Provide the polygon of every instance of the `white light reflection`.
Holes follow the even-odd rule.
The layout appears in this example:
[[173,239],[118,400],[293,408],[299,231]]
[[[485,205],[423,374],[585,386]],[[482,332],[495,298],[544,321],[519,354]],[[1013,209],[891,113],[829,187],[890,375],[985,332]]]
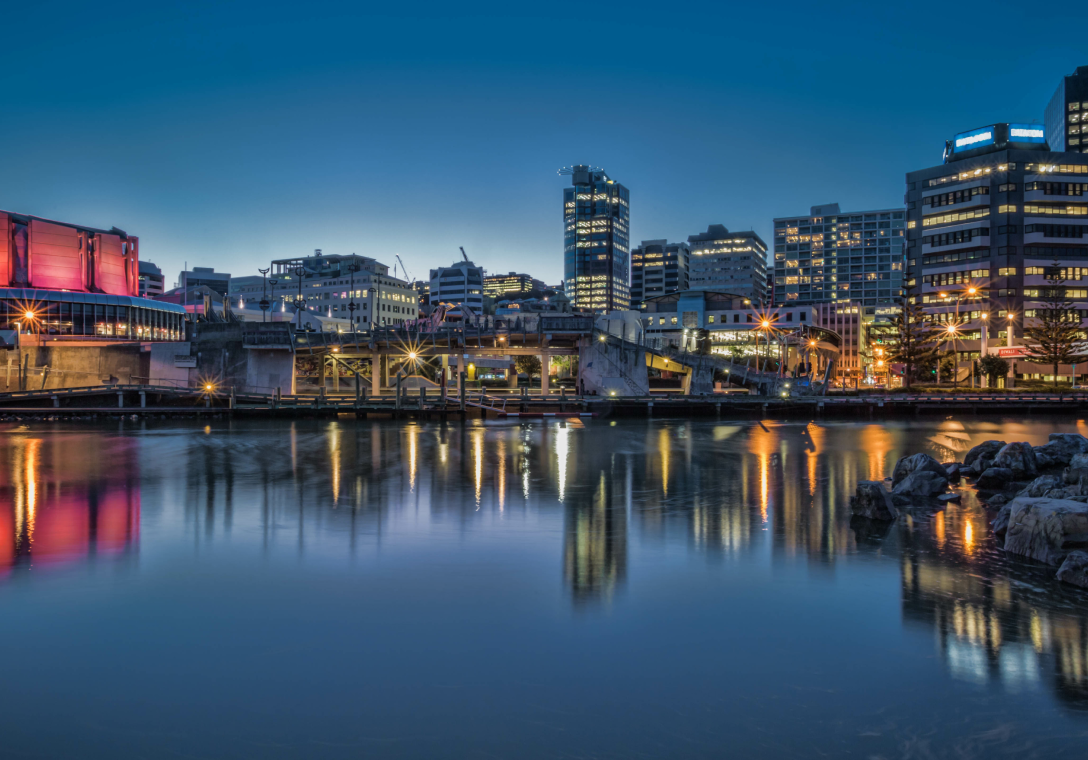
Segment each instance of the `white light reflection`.
[[[555,443],[555,447],[557,459],[558,483],[558,499],[561,503],[564,499],[567,474],[567,468],[569,452],[569,440],[570,430],[564,427],[559,427],[556,432]],[[526,480],[526,497],[527,499],[528,488]]]

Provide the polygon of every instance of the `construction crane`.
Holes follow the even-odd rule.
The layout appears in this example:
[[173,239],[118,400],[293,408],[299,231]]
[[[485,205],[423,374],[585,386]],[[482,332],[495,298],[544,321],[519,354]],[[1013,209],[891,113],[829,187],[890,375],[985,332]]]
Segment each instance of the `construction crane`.
[[405,277],[407,282],[412,282],[412,279],[409,274],[399,254],[395,254],[395,258],[400,264],[401,270]]
[[470,263],[466,253],[463,247],[464,246],[460,246],[460,250],[464,259],[465,263]]

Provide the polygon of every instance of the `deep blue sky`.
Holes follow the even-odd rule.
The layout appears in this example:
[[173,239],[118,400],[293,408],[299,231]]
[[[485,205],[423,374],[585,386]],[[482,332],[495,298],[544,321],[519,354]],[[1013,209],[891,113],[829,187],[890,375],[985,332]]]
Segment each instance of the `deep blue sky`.
[[103,227],[115,225],[141,237],[141,257],[160,264],[170,285],[184,261],[248,275],[270,258],[324,251],[372,255],[389,264],[399,252],[414,277],[457,258],[460,244],[488,271],[527,271],[555,283],[562,273],[561,166],[582,162],[601,166],[631,190],[632,239],[683,239],[713,223],[758,231],[769,243],[772,217],[805,212],[811,204],[839,201],[845,209],[901,205],[904,172],[939,163],[944,138],[994,121],[1038,121],[1060,77],[1088,62],[1088,47],[1071,30],[1084,28],[1086,10],[1063,6],[1060,18],[1016,4],[710,3],[387,4],[376,14],[359,3],[220,2],[207,4],[37,2],[6,10],[0,67],[4,103],[0,115],[0,208]]

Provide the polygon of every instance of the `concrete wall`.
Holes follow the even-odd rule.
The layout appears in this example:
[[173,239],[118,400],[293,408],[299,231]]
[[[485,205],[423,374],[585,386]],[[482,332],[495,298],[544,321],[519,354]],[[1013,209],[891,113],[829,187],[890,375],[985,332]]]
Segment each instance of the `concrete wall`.
[[188,371],[189,385],[194,387],[210,382],[225,390],[233,386],[238,392],[272,393],[277,386],[284,393],[294,393],[294,353],[289,347],[289,342],[282,348],[257,347],[245,348],[246,333],[267,333],[274,329],[287,330],[287,325],[227,323],[195,323],[191,330],[192,345],[191,353],[196,356],[196,367]]
[[[50,346],[46,340],[41,346],[22,346],[17,349],[0,352],[0,386],[5,391],[32,390],[95,386],[110,383],[147,383],[151,352],[141,350],[140,344],[106,345],[69,345]],[[20,367],[25,363],[26,369],[24,387],[20,387]]]
[[649,387],[645,352],[634,347],[625,346],[613,341],[586,340],[579,348],[579,375],[586,394],[609,395],[613,392],[619,396],[649,395]]

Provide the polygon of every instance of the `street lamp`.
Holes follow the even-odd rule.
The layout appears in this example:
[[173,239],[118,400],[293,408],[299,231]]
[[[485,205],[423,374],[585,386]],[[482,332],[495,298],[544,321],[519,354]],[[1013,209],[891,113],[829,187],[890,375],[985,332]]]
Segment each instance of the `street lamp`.
[[267,275],[271,268],[271,267],[263,269],[259,268],[258,269],[262,276],[262,298],[258,304],[262,311],[262,322],[266,321],[267,313],[270,306],[270,302],[267,297],[266,287],[267,281]]
[[305,300],[302,293],[303,283],[303,277],[306,271],[304,267],[299,266],[290,271],[298,280],[298,295],[293,305],[296,311],[298,324],[297,328],[301,331],[302,327],[301,312],[305,306]]
[[951,341],[953,354],[953,381],[954,393],[957,386],[958,378],[958,357],[956,353],[955,336],[956,338],[957,325],[954,323],[950,323],[946,329],[947,340]]
[[352,331],[355,332],[355,320],[354,313],[359,307],[354,300],[354,274],[359,268],[356,260],[356,256],[353,252],[352,257],[352,262],[349,266],[350,278],[350,298],[348,306],[349,314],[349,319],[352,325]]
[[377,302],[377,295],[378,291],[377,288],[372,287],[367,289],[367,293],[368,299],[374,296],[369,305],[370,307],[370,315],[371,319],[370,322],[372,331],[376,328]]

